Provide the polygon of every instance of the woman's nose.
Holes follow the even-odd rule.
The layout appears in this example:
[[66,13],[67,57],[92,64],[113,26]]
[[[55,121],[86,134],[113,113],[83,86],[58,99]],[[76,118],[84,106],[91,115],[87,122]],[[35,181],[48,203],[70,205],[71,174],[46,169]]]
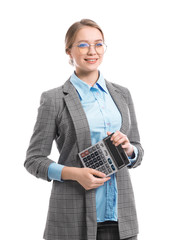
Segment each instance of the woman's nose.
[[96,54],[95,45],[90,45],[88,51],[89,56],[91,53],[92,55]]

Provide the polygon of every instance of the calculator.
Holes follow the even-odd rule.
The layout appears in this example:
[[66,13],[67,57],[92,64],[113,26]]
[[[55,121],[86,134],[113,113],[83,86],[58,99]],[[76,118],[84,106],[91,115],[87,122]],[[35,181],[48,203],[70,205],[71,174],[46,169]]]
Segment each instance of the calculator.
[[89,147],[78,153],[80,159],[84,167],[92,168],[102,172],[106,174],[106,176],[109,176],[126,166],[130,163],[130,160],[129,160],[127,155],[121,145],[115,146],[110,139],[113,134],[112,132],[112,134],[106,137],[102,140],[100,141],[96,144]]

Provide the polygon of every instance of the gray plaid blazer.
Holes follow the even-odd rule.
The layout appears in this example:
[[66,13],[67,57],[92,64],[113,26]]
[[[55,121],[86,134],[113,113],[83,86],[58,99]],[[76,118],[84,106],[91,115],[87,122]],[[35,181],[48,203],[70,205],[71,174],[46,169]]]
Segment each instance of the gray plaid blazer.
[[[49,181],[48,176],[48,167],[53,161],[47,157],[51,151],[53,140],[55,140],[60,154],[59,156],[58,163],[68,166],[78,167],[82,167],[81,163],[77,156],[77,153],[90,146],[91,142],[90,130],[86,116],[81,104],[78,94],[76,90],[68,79],[63,86],[47,91],[42,94],[37,119],[31,139],[24,165],[30,173],[39,178]],[[51,240],[96,240],[97,225],[96,214],[95,190],[85,190],[78,182],[68,180],[63,182],[53,181],[50,199],[46,225],[44,233],[44,239]],[[116,175],[118,190],[118,218],[120,237],[122,239],[137,235],[138,231],[138,226],[134,198],[132,186],[129,174],[129,169],[126,167],[118,172]],[[137,160],[129,168],[134,168],[141,164],[143,154],[143,150],[141,146],[133,104],[129,90],[116,84],[106,81],[107,87],[122,116],[122,126],[120,131],[127,135],[131,143],[137,147],[139,153]]]

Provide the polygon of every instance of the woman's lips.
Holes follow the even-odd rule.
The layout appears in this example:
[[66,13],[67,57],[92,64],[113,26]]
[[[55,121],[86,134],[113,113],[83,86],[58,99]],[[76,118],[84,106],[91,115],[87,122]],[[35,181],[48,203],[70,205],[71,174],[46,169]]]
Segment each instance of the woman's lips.
[[96,63],[98,59],[94,58],[90,59],[92,58],[88,59],[90,58],[84,60],[86,61],[86,62],[90,64],[92,64]]

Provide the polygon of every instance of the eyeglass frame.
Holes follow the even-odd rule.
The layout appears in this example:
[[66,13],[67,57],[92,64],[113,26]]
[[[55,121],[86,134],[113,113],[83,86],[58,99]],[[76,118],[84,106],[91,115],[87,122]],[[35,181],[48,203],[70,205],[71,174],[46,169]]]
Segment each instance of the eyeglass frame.
[[[88,52],[86,54],[89,52],[90,47],[93,46],[94,46],[94,48],[98,55],[102,55],[106,52],[107,48],[107,46],[104,42],[102,43],[105,47],[105,50],[103,54],[99,54],[96,49],[96,44],[97,44],[99,43],[94,43],[90,44],[84,41],[81,42],[86,43],[90,46],[86,47],[88,48]],[[78,49],[80,49],[80,47],[78,45],[81,43],[76,43],[78,44],[72,45],[71,49],[73,47],[78,47]],[[85,55],[85,54],[81,54],[84,55]],[[79,51],[80,51],[81,50],[79,50]]]

